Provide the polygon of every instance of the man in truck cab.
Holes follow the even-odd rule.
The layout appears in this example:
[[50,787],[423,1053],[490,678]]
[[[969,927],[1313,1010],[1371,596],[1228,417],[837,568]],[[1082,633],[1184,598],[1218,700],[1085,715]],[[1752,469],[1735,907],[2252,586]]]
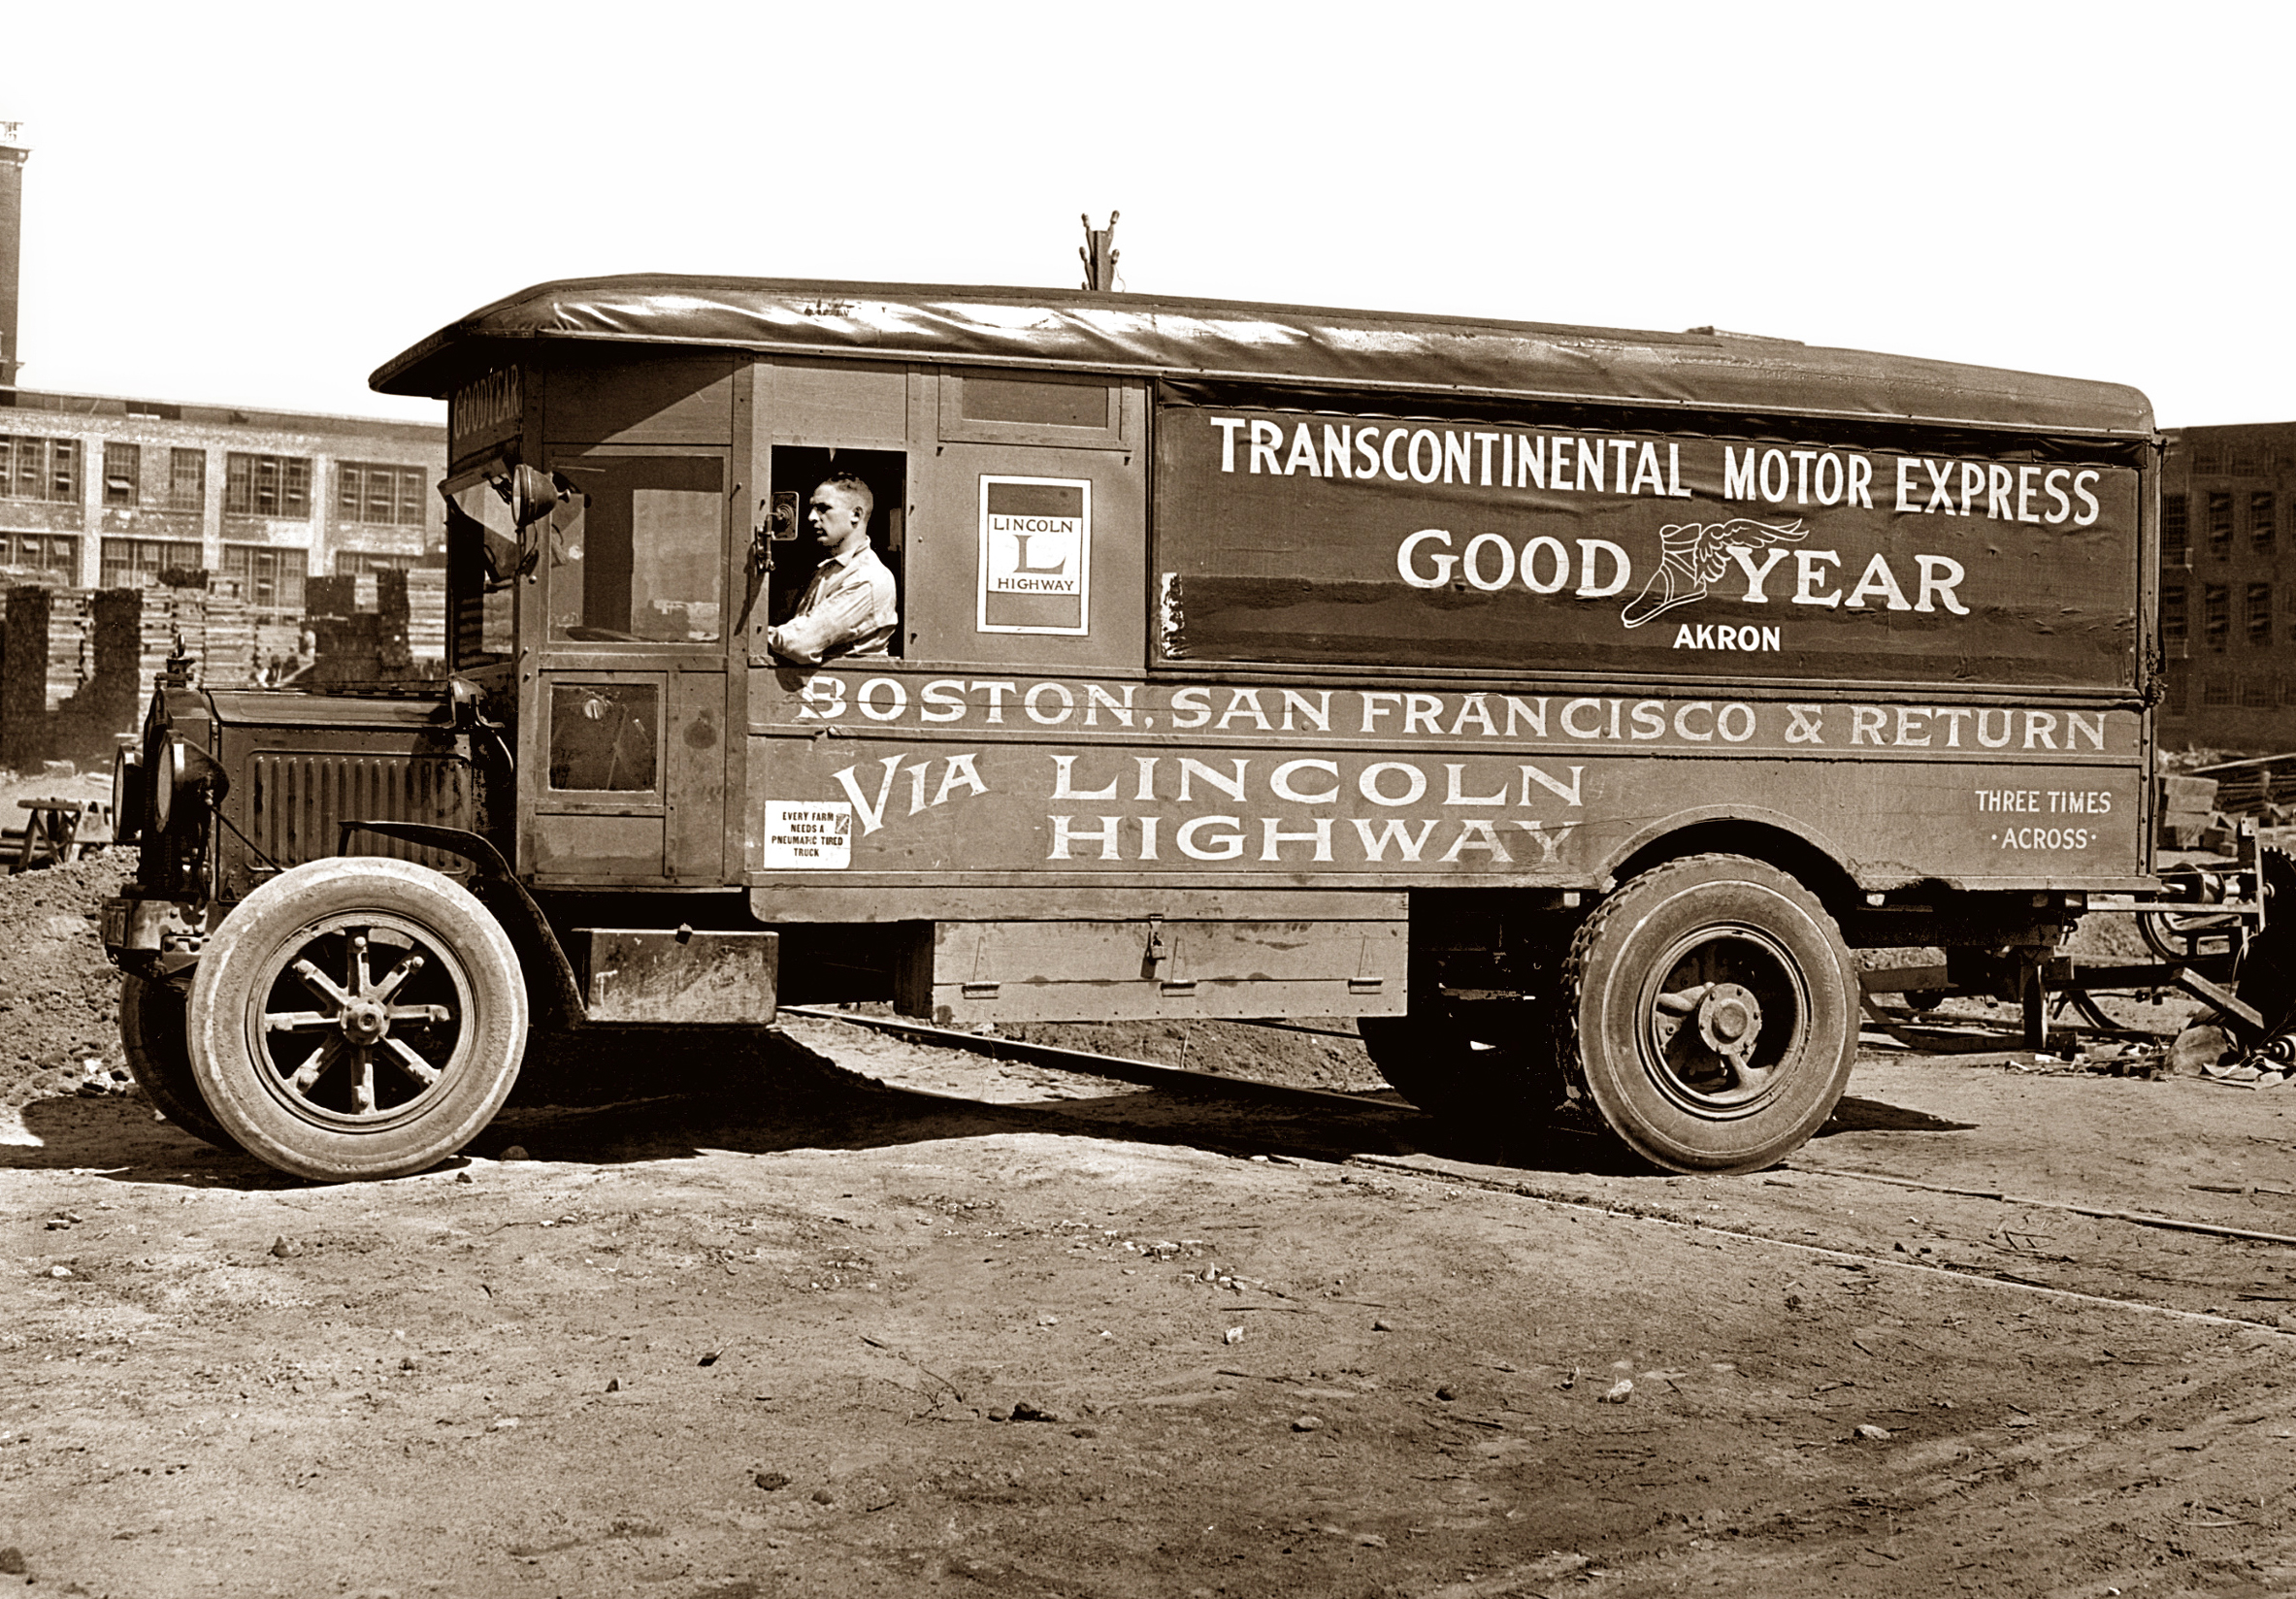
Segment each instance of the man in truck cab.
[[886,657],[898,621],[895,578],[871,546],[868,531],[873,509],[873,493],[860,477],[842,473],[824,480],[811,494],[807,523],[827,551],[789,619],[767,630],[766,640],[774,654],[794,663],[816,666],[829,659]]

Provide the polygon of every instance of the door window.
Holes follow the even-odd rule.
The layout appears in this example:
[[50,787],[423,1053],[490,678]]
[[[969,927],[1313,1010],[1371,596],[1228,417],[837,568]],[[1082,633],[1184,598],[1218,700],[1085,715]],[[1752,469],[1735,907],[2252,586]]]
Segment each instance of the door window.
[[551,686],[548,786],[561,792],[649,792],[656,788],[660,693],[652,683],[560,683]]

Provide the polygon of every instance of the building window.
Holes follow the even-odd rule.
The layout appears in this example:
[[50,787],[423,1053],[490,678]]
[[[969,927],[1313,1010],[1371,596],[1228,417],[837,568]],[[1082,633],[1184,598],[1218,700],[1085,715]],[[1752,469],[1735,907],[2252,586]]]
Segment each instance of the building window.
[[81,453],[77,441],[19,437],[0,437],[0,496],[17,499],[76,503],[81,499]]
[[339,550],[334,553],[334,574],[339,577],[357,577],[370,575],[377,571],[410,570],[420,564],[414,555]]
[[2210,492],[2207,498],[2208,533],[2209,552],[2213,558],[2220,560],[2229,557],[2232,540],[2232,495],[2228,492]]
[[2275,492],[2268,490],[2250,493],[2249,502],[2249,525],[2252,549],[2258,552],[2269,552],[2274,549],[2277,532],[2277,509]]
[[2181,717],[2188,712],[2190,676],[2189,666],[2184,663],[2171,663],[2167,669],[2165,709],[2167,715]]
[[2185,587],[2181,584],[2164,585],[2161,594],[2161,632],[2164,641],[2184,641],[2188,636],[2188,622]]
[[237,580],[242,598],[257,609],[301,614],[304,608],[307,558],[301,549],[227,544],[222,547],[222,569],[224,576]]
[[2203,620],[2204,641],[2210,651],[2220,653],[2226,649],[2229,636],[2230,610],[2230,590],[2228,585],[2210,584],[2204,586],[2204,609]]
[[106,538],[100,547],[101,587],[142,586],[166,571],[197,572],[203,569],[202,547],[200,541]]
[[308,520],[310,513],[310,459],[228,452],[224,511],[278,519]]
[[2239,678],[2239,701],[2241,709],[2270,710],[2276,707],[2278,684],[2276,679],[2269,675],[2257,674]]
[[36,534],[16,534],[0,531],[0,567],[59,574],[67,583],[75,578],[78,567],[78,540],[72,537]]
[[104,506],[115,507],[133,507],[139,504],[141,487],[141,447],[135,443],[108,441],[103,444]]
[[206,452],[202,449],[176,447],[170,451],[170,473],[169,505],[171,509],[199,512],[205,509]]
[[339,467],[338,521],[375,525],[421,525],[425,519],[422,469],[375,464],[345,463]]
[[2188,564],[2188,515],[2186,495],[2181,494],[2163,494],[2161,501],[2161,521],[2164,563],[2171,566],[2182,566]]
[[2232,680],[2223,674],[2213,674],[2203,679],[2202,700],[2203,708],[2231,708],[2236,704]]
[[2272,640],[2272,586],[2268,583],[2251,583],[2247,586],[2246,636],[2251,645],[2268,645]]

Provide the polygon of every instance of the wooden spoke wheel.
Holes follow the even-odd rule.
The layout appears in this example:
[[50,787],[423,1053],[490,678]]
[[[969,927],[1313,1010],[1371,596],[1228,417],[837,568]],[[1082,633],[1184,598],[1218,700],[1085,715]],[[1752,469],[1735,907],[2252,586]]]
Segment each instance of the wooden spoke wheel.
[[452,1155],[491,1120],[515,1082],[528,1028],[527,997],[512,947],[497,921],[465,890],[435,870],[388,858],[339,858],[306,864],[261,885],[228,916],[203,957],[188,1006],[189,1052],[194,1078],[216,1122],[248,1152],[283,1170],[320,1180],[377,1178],[416,1173]]

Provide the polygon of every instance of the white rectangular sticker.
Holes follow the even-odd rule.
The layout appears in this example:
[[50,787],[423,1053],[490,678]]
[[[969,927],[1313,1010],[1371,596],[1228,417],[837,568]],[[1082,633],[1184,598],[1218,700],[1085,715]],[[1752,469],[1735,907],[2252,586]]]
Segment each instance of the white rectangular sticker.
[[1091,545],[1091,481],[1030,476],[987,475],[981,476],[979,579],[977,632],[1086,636],[1089,632],[1089,575]]
[[763,869],[835,870],[849,867],[853,814],[850,801],[764,801],[762,865]]

